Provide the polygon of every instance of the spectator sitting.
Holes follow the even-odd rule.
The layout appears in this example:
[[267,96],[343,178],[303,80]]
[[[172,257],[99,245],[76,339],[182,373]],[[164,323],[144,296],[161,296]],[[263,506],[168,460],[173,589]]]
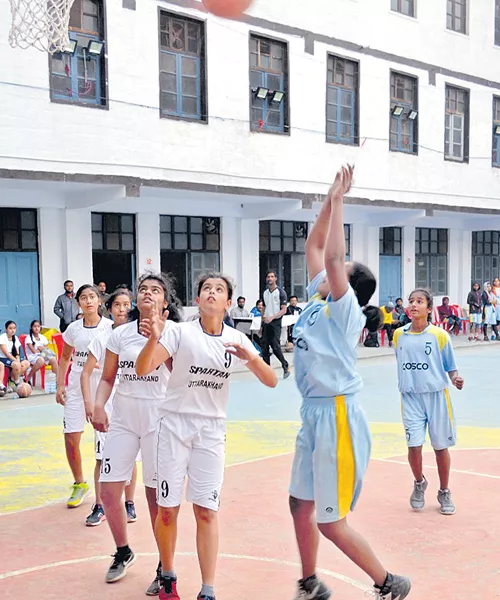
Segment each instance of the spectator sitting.
[[[294,295],[289,298],[289,304],[287,308],[286,315],[300,315],[303,309],[298,306],[298,297]],[[293,350],[293,330],[294,326],[290,325],[287,329],[287,338],[288,344],[292,346]],[[287,348],[288,350],[291,348]]]
[[394,312],[395,308],[394,304],[391,302],[387,302],[384,306],[380,307],[383,317],[383,324],[382,329],[386,331],[388,336],[389,346],[392,346],[393,334],[395,328],[394,326],[398,324],[398,319],[395,318],[396,316]]
[[394,329],[401,327],[410,322],[410,320],[408,316],[405,308],[403,304],[403,298],[396,298],[396,304],[394,310],[395,316],[398,322],[394,325]]
[[446,325],[446,329],[458,335],[460,331],[460,318],[453,314],[452,310],[449,304],[449,297],[444,296],[442,300],[442,304],[436,309],[438,310],[439,322]]
[[264,305],[263,300],[259,299],[256,303],[255,307],[252,308],[250,312],[252,316],[257,317],[262,317],[262,316],[264,312]]
[[56,355],[48,346],[48,341],[46,337],[40,333],[41,325],[38,320],[33,320],[30,325],[30,331],[25,340],[26,356],[31,365],[31,373],[33,374],[40,369],[47,365],[51,367],[53,373],[57,376],[58,364]]
[[248,318],[251,316],[248,310],[245,309],[245,305],[246,299],[240,295],[237,300],[237,306],[232,309],[230,314],[231,318]]
[[14,386],[19,385],[22,381],[21,379],[29,368],[31,363],[21,358],[21,344],[16,334],[17,327],[15,321],[7,321],[5,324],[5,333],[0,336],[0,361],[6,367],[10,369],[10,379]]

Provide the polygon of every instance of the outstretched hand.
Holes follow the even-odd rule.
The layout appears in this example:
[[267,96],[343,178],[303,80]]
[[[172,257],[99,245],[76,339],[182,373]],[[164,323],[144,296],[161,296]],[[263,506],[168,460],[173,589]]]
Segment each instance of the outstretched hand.
[[148,318],[141,319],[139,327],[139,332],[145,337],[159,340],[161,336],[167,319],[169,314],[167,310],[160,315],[155,304],[151,309]]
[[348,165],[342,167],[337,173],[333,184],[330,190],[330,195],[333,200],[342,200],[345,194],[349,192],[352,184],[354,171],[354,165],[346,164]]
[[248,362],[258,355],[248,349],[241,344],[236,342],[230,342],[224,344],[227,352],[235,356],[241,360]]

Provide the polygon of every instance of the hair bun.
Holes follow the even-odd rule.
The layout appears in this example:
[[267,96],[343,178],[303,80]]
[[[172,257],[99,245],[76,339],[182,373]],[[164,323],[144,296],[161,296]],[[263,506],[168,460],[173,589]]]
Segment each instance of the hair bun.
[[383,321],[383,317],[381,311],[378,307],[372,305],[368,305],[361,308],[366,318],[366,327],[369,332],[374,332],[381,328]]

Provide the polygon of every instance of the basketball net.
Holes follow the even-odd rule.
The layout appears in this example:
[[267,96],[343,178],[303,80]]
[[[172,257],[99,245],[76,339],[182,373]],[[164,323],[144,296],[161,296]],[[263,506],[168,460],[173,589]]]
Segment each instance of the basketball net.
[[14,48],[26,49],[30,47],[52,54],[64,51],[69,44],[68,29],[71,8],[75,0],[10,0],[12,16],[12,22],[9,37],[9,43]]

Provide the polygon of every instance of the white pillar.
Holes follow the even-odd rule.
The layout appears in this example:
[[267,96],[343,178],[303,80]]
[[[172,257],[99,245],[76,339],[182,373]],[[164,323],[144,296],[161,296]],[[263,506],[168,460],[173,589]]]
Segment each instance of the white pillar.
[[472,235],[471,231],[465,231],[457,229],[449,229],[448,267],[448,280],[447,293],[450,298],[450,303],[455,304],[464,305],[467,295],[470,290],[471,272],[471,249]]
[[241,286],[242,294],[246,299],[246,307],[248,311],[254,306],[260,294],[259,267],[259,221],[256,219],[243,219],[241,222],[241,264],[242,284]]
[[[361,223],[357,223],[351,226],[351,260],[365,264],[372,272],[378,282],[379,276],[379,228],[367,226]],[[378,288],[369,303],[378,304],[379,298],[378,296],[379,292]]]
[[66,218],[65,237],[64,243],[66,248],[66,262],[64,272],[64,279],[70,279],[74,282],[76,290],[80,285],[87,283],[93,283],[92,254],[91,217],[91,211],[87,209],[74,209],[66,208],[65,213]]
[[402,233],[403,238],[402,253],[402,296],[406,306],[407,299],[415,287],[415,228],[412,226],[404,226]]
[[53,312],[53,307],[57,296],[64,292],[63,283],[67,277],[66,264],[65,214],[63,209],[53,208],[40,208],[38,212],[39,242],[39,261],[41,320],[43,327],[59,327],[59,319]]
[[235,298],[239,295],[243,295],[241,271],[241,219],[233,217],[221,217],[221,271],[225,274],[231,277],[234,281],[236,286],[235,291],[235,296],[233,299],[233,304],[237,304]]
[[152,270],[156,272],[161,272],[160,255],[160,219],[159,214],[141,213],[136,213],[136,273],[138,277],[147,270]]

